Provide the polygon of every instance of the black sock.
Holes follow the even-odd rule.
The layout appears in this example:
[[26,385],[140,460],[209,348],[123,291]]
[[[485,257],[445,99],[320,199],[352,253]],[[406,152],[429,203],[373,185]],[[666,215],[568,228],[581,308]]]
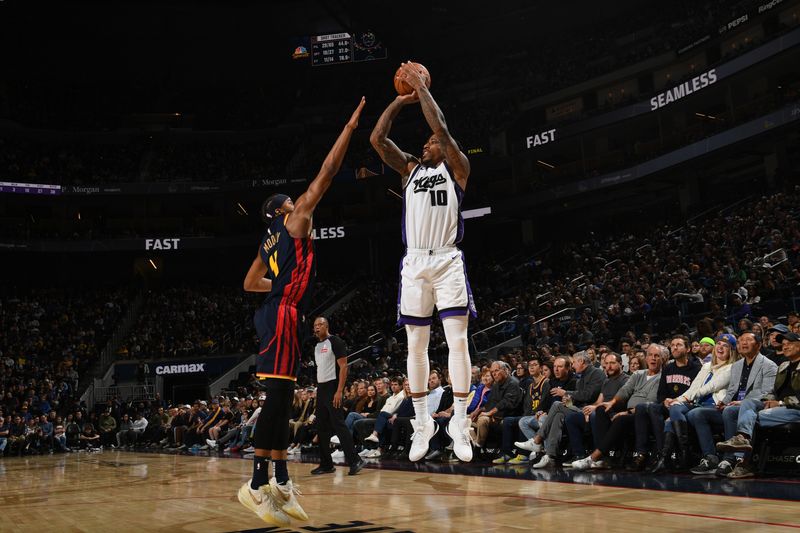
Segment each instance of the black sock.
[[274,466],[276,481],[282,485],[289,481],[289,478],[286,460],[274,460]]
[[254,468],[250,486],[253,490],[257,490],[262,486],[269,482],[269,457],[254,456]]

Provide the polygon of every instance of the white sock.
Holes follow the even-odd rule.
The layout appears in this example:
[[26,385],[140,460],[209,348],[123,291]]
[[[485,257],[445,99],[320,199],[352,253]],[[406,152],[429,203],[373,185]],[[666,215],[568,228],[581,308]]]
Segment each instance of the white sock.
[[428,408],[427,395],[419,398],[412,398],[412,402],[414,407],[415,414],[415,418],[418,424],[422,424],[426,423],[431,418],[428,412]]
[[[471,364],[468,346],[468,320],[467,316],[446,317],[442,321],[443,327],[449,351],[448,358],[448,365],[453,392],[466,394],[470,391],[471,373]],[[465,416],[467,412],[463,411],[460,416]]]
[[411,393],[422,393],[428,391],[428,381],[430,370],[430,365],[428,355],[428,349],[430,334],[430,326],[422,326],[406,325],[408,347],[407,372]]
[[454,407],[453,418],[461,419],[462,420],[466,418],[466,413],[468,405],[467,402],[467,397],[460,397],[454,396]]

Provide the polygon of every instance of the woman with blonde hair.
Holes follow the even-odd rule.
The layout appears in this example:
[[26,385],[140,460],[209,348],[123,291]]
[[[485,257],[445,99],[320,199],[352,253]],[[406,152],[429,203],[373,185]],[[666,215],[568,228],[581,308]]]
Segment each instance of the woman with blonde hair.
[[673,452],[677,451],[677,469],[682,470],[688,468],[689,450],[689,438],[687,413],[696,407],[715,407],[725,396],[730,379],[732,364],[740,358],[736,348],[736,338],[730,334],[723,334],[718,336],[713,349],[711,361],[703,365],[687,391],[683,395],[664,401],[669,410],[669,417],[665,423],[665,435],[664,446],[656,462],[650,469],[650,473],[657,473],[666,469],[666,464]]

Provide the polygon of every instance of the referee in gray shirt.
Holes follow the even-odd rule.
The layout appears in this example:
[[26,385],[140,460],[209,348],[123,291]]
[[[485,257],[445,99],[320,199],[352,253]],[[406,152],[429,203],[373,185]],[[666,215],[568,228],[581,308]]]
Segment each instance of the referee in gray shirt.
[[337,435],[349,467],[349,475],[356,475],[366,463],[355,453],[352,434],[345,425],[342,408],[342,397],[348,373],[347,358],[347,348],[343,340],[329,333],[329,323],[325,317],[317,317],[314,322],[314,334],[318,340],[315,350],[315,358],[318,386],[317,395],[316,418],[320,452],[320,465],[311,471],[312,476],[335,472],[330,450],[330,440],[332,433]]

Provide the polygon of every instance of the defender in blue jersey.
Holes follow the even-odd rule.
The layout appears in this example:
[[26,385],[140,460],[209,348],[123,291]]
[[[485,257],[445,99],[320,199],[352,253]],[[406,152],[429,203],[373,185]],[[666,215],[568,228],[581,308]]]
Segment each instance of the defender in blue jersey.
[[[325,159],[317,176],[295,204],[287,195],[276,194],[267,199],[262,206],[262,217],[269,227],[244,281],[245,291],[268,293],[263,305],[255,312],[254,322],[261,344],[257,360],[257,375],[264,379],[267,397],[256,424],[253,477],[239,489],[238,500],[269,524],[281,527],[289,525],[289,516],[306,521],[308,516],[297,501],[286,465],[289,436],[289,421],[295,383],[300,365],[300,329],[310,296],[310,288],[314,275],[314,252],[311,237],[313,211],[339,170],[365,102],[363,98]],[[268,459],[273,461],[275,472],[271,480],[268,474]]]

